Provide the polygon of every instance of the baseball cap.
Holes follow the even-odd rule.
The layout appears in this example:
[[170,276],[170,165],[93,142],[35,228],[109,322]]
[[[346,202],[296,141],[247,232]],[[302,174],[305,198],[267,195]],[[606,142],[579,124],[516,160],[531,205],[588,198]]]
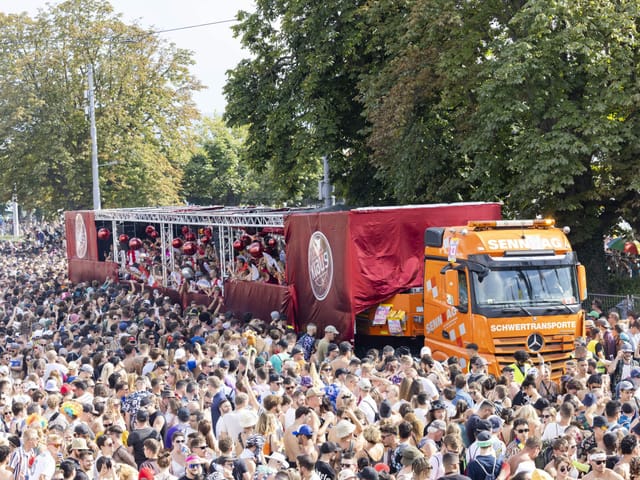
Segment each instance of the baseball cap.
[[[378,472],[372,467],[365,467],[357,474],[357,478],[358,478],[362,480],[378,480]],[[406,448],[410,448],[412,447],[408,447]]]
[[291,433],[295,436],[303,435],[311,437],[313,435],[313,431],[310,426],[306,424],[301,424],[298,429]]
[[[401,461],[402,465],[407,466],[412,465],[414,461],[424,456],[422,452],[416,447],[410,445],[410,446],[405,447],[402,451]],[[366,468],[371,468],[370,466]]]
[[138,412],[136,414],[136,420],[141,423],[144,422],[148,421],[149,417],[149,415],[147,411],[145,410],[138,410]]
[[550,404],[549,400],[545,398],[541,397],[536,400],[536,401],[532,406],[537,410],[541,411],[547,408],[549,408]]
[[325,327],[325,333],[328,333],[339,334],[339,332],[336,328],[336,327],[332,325],[329,325]]
[[496,432],[500,430],[504,424],[504,420],[500,417],[496,415],[492,415],[488,417],[488,419],[491,424],[491,431]]
[[606,418],[603,416],[595,416],[593,420],[593,428],[599,428],[606,427],[608,426]]
[[619,384],[619,389],[620,391],[625,390],[635,390],[635,388],[631,382],[624,380],[626,381],[621,381]]
[[360,380],[357,385],[361,390],[369,391],[372,387],[371,383],[369,379],[364,378]]
[[432,421],[428,428],[428,431],[435,432],[440,430],[445,431],[446,431],[447,427],[445,422],[442,420],[435,420],[433,421]]
[[585,395],[582,401],[583,405],[588,408],[597,403],[597,398],[595,394],[590,392],[586,394]]
[[341,450],[339,446],[334,442],[332,442],[328,441],[321,444],[320,449],[319,449],[321,454],[326,454],[340,451]]
[[491,435],[489,432],[483,431],[478,433],[477,438],[476,436],[477,440],[478,447],[482,448],[486,448],[492,446]]

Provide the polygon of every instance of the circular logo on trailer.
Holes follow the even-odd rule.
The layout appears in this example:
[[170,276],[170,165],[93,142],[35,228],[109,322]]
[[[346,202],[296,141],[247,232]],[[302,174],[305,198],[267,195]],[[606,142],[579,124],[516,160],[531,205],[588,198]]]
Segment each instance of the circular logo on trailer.
[[532,333],[527,339],[527,346],[530,351],[537,352],[541,350],[544,344],[544,340],[542,336],[538,333]]
[[310,283],[315,298],[320,301],[324,300],[327,296],[330,290],[332,284],[333,270],[334,268],[331,248],[328,240],[322,232],[316,231],[311,236],[308,248],[308,266]]
[[85,258],[87,251],[87,234],[84,222],[82,215],[78,213],[75,219],[75,237],[76,253],[79,258]]

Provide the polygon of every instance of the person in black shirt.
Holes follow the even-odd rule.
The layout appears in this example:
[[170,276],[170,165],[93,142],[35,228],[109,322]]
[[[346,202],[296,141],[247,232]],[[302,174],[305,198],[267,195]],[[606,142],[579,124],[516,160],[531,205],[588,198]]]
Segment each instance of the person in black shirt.
[[314,469],[321,480],[336,480],[336,472],[332,465],[335,459],[336,454],[340,449],[336,443],[332,442],[324,442],[320,447],[319,451],[320,455],[315,465]]
[[127,439],[127,446],[132,447],[133,449],[134,457],[137,467],[140,468],[141,464],[145,461],[144,446],[144,441],[149,438],[160,440],[159,432],[148,425],[149,415],[146,410],[137,410],[135,421],[135,429],[130,434]]

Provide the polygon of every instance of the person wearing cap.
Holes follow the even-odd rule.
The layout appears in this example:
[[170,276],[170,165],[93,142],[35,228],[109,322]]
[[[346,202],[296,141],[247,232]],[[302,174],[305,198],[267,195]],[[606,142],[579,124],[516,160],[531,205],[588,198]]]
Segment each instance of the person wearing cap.
[[626,403],[631,405],[633,409],[637,412],[640,410],[640,400],[635,396],[636,388],[633,383],[629,380],[622,380],[617,386],[617,388],[620,400],[623,405]]
[[379,478],[378,472],[374,468],[370,466],[367,466],[363,468],[357,473],[357,478],[360,480],[378,480]]
[[588,462],[591,467],[591,471],[583,477],[583,480],[597,480],[601,479],[610,480],[623,480],[624,478],[613,470],[606,467],[607,455],[604,449],[599,448],[590,452],[588,456]]
[[297,439],[297,455],[307,455],[315,461],[318,459],[318,453],[313,440],[314,436],[314,432],[310,425],[302,424],[291,434]]
[[400,470],[396,473],[396,480],[411,480],[413,476],[412,466],[415,461],[424,457],[423,453],[416,447],[412,445],[407,445],[402,451],[400,457],[400,462],[401,466]]
[[604,352],[605,359],[609,361],[613,361],[616,357],[618,350],[615,337],[611,331],[610,325],[606,318],[600,318],[595,322],[598,329],[600,330]]
[[195,454],[190,454],[192,455],[187,456],[185,462],[185,472],[183,476],[178,479],[180,480],[195,480],[204,477],[204,469],[206,461]]
[[323,338],[319,340],[317,347],[316,354],[317,363],[322,365],[327,356],[329,344],[334,342],[337,337],[339,333],[335,326],[331,325],[327,325],[324,330],[324,334]]
[[[466,463],[470,463],[480,452],[480,447],[477,439],[477,435],[481,432],[489,432],[491,435],[493,450],[498,458],[506,452],[506,446],[497,436],[501,429],[504,422],[503,422],[501,418],[493,415],[486,419],[479,420],[476,427],[476,438],[474,442],[467,448],[465,453]],[[492,421],[488,419],[492,417]]]
[[297,371],[299,372],[303,371],[307,363],[304,357],[304,351],[300,345],[296,344],[292,348],[290,352],[290,361],[294,362],[297,367]]
[[619,384],[622,379],[630,378],[632,368],[640,366],[640,362],[639,362],[633,358],[634,350],[631,344],[624,342],[618,352],[614,361],[609,364],[608,368],[608,372],[611,376],[611,384],[614,389]]
[[470,416],[465,424],[465,429],[468,441],[472,443],[474,442],[476,438],[477,427],[479,420],[487,420],[490,416],[495,414],[495,405],[490,401],[485,399],[477,406],[474,413]]
[[314,425],[320,426],[316,416],[308,406],[300,405],[295,409],[295,416],[294,421],[290,426],[286,427],[283,436],[284,452],[290,464],[295,464],[295,459],[300,453],[297,436],[294,434],[300,430],[301,425],[308,425],[313,430]]
[[340,449],[336,443],[332,442],[323,442],[319,448],[319,457],[314,466],[315,471],[321,480],[336,480],[336,472],[332,465],[333,465],[336,457],[336,453],[340,451]]
[[371,395],[372,387],[370,380],[366,378],[362,378],[357,384],[360,400],[358,404],[358,407],[367,420],[368,424],[374,424],[379,414],[378,407],[376,402]]
[[338,475],[338,480],[355,480],[357,477],[357,475],[354,470],[353,470],[349,468],[344,468],[346,469],[341,470],[339,474]]
[[478,455],[468,464],[466,474],[473,480],[485,480],[490,474],[494,478],[498,478],[503,465],[503,460],[497,458],[493,449],[493,444],[490,432],[483,431],[478,434],[477,441],[479,449]]

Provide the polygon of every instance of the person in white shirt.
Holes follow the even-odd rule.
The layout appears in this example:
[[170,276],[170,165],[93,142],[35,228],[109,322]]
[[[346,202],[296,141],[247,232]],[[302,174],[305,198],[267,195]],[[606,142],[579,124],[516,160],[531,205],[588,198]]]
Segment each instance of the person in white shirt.
[[362,412],[367,420],[368,424],[374,424],[378,410],[377,404],[370,394],[372,387],[371,382],[365,378],[360,380],[357,384],[361,399],[358,405],[358,407]]
[[36,457],[31,467],[29,474],[29,479],[46,480],[51,480],[55,473],[56,465],[56,459],[61,451],[62,443],[62,437],[56,434],[47,435],[46,441],[46,445]]
[[566,428],[570,426],[572,420],[575,414],[575,409],[570,402],[564,402],[560,407],[558,412],[559,420],[557,421],[552,421],[546,424],[541,438],[543,441],[552,440],[561,436],[564,435]]

